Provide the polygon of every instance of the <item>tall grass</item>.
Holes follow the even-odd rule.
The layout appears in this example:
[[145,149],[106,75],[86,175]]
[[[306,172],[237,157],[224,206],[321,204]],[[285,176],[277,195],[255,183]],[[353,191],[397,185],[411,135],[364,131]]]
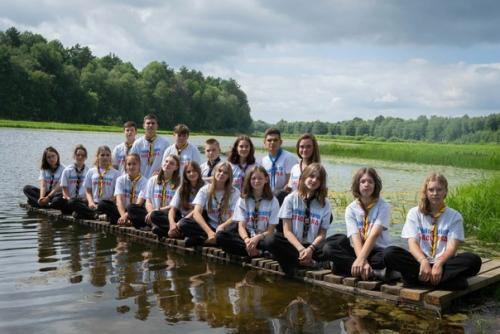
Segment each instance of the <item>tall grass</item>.
[[500,146],[495,144],[481,145],[440,144],[420,143],[413,143],[363,142],[350,142],[344,141],[320,145],[320,150],[321,154],[334,155],[345,157],[360,158],[406,162],[429,164],[436,165],[448,165],[456,167],[485,169],[494,170],[500,170]]
[[460,186],[451,191],[446,199],[447,205],[459,211],[462,215],[464,219],[464,225],[466,232],[477,235],[479,239],[492,242],[498,242],[500,238],[500,174],[490,179],[477,183]]

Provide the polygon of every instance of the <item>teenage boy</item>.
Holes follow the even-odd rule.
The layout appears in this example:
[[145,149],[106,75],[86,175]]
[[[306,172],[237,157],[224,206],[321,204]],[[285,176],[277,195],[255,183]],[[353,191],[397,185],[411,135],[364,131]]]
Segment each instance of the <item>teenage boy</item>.
[[160,170],[164,151],[169,146],[169,142],[165,139],[157,136],[158,124],[157,118],[154,114],[149,114],[144,117],[143,127],[145,131],[144,135],[135,141],[129,153],[134,153],[139,154],[141,161],[141,173],[144,177],[149,178]]
[[268,152],[268,154],[262,158],[261,164],[269,174],[271,189],[281,205],[287,193],[284,191],[289,179],[292,167],[298,162],[296,157],[289,152],[282,149],[281,147],[282,143],[280,130],[276,128],[270,128],[265,131],[264,138],[264,145]]
[[207,161],[201,164],[202,178],[206,183],[210,182],[212,175],[213,170],[216,165],[221,161],[220,154],[220,146],[218,141],[214,138],[206,139],[205,146],[205,154]]
[[125,158],[130,151],[136,138],[137,130],[137,126],[135,122],[131,121],[128,121],[123,124],[125,138],[125,142],[115,146],[112,152],[112,162],[113,168],[118,169],[123,175],[125,172]]
[[164,161],[169,155],[173,154],[178,156],[180,160],[180,167],[183,171],[184,166],[191,161],[195,161],[199,164],[201,163],[201,159],[200,154],[197,148],[192,144],[188,142],[189,136],[189,128],[183,124],[179,124],[174,127],[174,135],[175,143],[168,147],[165,151],[163,157]]

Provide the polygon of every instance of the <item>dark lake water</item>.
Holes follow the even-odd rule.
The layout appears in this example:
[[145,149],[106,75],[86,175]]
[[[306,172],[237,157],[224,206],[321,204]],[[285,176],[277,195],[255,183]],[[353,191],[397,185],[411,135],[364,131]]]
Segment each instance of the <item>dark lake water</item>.
[[[41,153],[44,147],[52,144],[60,151],[63,163],[70,163],[73,145],[84,142],[91,156],[99,144],[106,144],[112,147],[121,141],[121,135],[117,134],[0,129],[0,154],[2,161],[0,203],[0,333],[180,333],[245,332],[276,333],[492,333],[500,329],[497,317],[499,307],[491,293],[482,293],[463,300],[448,314],[441,318],[430,312],[409,309],[371,300],[344,295],[312,286],[267,275],[231,264],[222,264],[194,255],[137,242],[77,225],[50,220],[44,217],[28,213],[17,205],[24,200],[21,190],[26,183],[36,184]],[[423,166],[372,162],[382,174],[387,195],[400,193],[411,199],[427,171]],[[330,187],[337,192],[346,192],[353,172],[366,162],[361,161],[324,159],[328,170]],[[466,170],[446,169],[452,184],[480,178],[483,172]],[[342,230],[341,211],[331,229]],[[194,137],[193,142],[201,145],[205,137]],[[222,145],[229,145],[233,139],[221,139]]]

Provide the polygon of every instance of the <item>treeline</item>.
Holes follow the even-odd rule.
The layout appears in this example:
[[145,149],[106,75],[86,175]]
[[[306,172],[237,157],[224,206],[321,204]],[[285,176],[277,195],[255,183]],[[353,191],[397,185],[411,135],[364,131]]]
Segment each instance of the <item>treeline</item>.
[[94,56],[88,47],[77,45],[66,48],[57,40],[47,41],[43,36],[26,31],[21,33],[14,26],[4,32],[0,30],[0,118],[19,120],[52,121],[75,123],[120,125],[127,120],[134,120],[141,123],[144,115],[150,113],[156,114],[163,129],[170,129],[177,123],[186,123],[194,130],[236,132],[250,132],[252,121],[246,95],[235,80],[205,77],[201,72],[185,68],[175,71],[164,62],[153,61],[139,72],[130,62],[123,62],[118,56],[111,54],[101,58]]
[[[453,118],[433,116],[429,118],[421,116],[416,119],[406,120],[399,118],[379,116],[372,120],[364,120],[357,117],[351,120],[332,123],[316,121],[312,122],[289,122],[281,119],[275,126],[285,133],[294,134],[309,132],[319,135],[347,136],[359,138],[391,140],[411,140],[437,142],[480,143],[500,143],[500,113],[487,116],[475,117],[466,116]],[[260,132],[271,125],[259,120],[253,123],[255,130]]]

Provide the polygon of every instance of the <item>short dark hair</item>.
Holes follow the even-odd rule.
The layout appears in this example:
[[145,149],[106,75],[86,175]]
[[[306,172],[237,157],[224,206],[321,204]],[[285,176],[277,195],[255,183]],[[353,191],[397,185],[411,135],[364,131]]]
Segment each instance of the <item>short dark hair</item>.
[[207,145],[217,145],[219,148],[220,150],[220,145],[217,139],[213,138],[210,138],[205,141],[206,146]]
[[124,130],[126,128],[132,127],[136,129],[134,130],[137,130],[137,126],[135,122],[133,121],[128,121],[124,123],[123,126]]
[[380,193],[382,189],[382,182],[380,177],[374,168],[368,167],[363,168],[359,169],[353,177],[351,189],[353,196],[358,200],[361,196],[359,189],[360,181],[363,175],[368,174],[374,181],[374,190],[371,198],[376,199],[380,197]]
[[189,135],[190,130],[189,129],[187,125],[183,124],[179,124],[174,127],[174,133],[180,135],[180,134],[184,134]]
[[155,120],[158,124],[158,120],[157,116],[151,113],[152,114],[148,114],[144,116],[144,121],[149,120]]
[[281,140],[281,134],[280,129],[272,127],[274,128],[270,128],[266,129],[265,133],[264,134],[264,139],[269,135],[278,135]]

